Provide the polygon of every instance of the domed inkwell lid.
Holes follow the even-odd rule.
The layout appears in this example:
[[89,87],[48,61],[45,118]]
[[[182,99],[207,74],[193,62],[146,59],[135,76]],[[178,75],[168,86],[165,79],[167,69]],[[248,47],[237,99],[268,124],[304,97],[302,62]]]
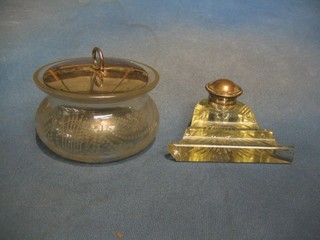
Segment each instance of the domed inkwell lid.
[[226,97],[237,97],[241,95],[243,91],[242,92],[242,88],[230,80],[226,79],[218,79],[220,80],[216,80],[207,84],[206,83],[206,88],[209,93],[213,96]]
[[236,98],[242,94],[243,93],[242,88],[230,80],[226,79],[220,79],[206,84],[205,88],[209,93],[209,97],[210,101],[221,105],[227,106],[234,105],[236,102]]
[[151,67],[145,64],[130,60],[115,58],[105,58],[100,48],[95,47],[92,51],[92,58],[87,57],[81,58],[68,59],[48,64],[38,69],[34,74],[34,80],[36,84],[41,90],[54,97],[76,101],[95,102],[112,102],[119,101],[135,97],[145,93],[151,90],[156,86],[159,79],[159,74]]

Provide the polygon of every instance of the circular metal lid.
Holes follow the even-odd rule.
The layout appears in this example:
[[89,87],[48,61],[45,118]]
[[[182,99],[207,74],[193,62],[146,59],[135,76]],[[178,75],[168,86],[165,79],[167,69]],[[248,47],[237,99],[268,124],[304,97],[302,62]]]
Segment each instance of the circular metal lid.
[[158,81],[159,77],[158,73],[151,67],[142,63],[128,60],[113,58],[104,58],[102,51],[95,47],[92,52],[92,58],[79,58],[64,60],[45,65],[37,70],[34,74],[34,81],[39,88],[50,95],[60,98],[74,100],[78,101],[99,102],[106,100],[109,102],[122,100],[127,98],[131,98],[140,95],[149,91],[155,87]]
[[225,79],[221,79],[214,81],[207,84],[206,86],[206,90],[209,92],[210,96],[214,96],[226,98],[234,98],[240,96],[242,93],[243,92],[241,87],[237,85],[233,82],[231,80]]

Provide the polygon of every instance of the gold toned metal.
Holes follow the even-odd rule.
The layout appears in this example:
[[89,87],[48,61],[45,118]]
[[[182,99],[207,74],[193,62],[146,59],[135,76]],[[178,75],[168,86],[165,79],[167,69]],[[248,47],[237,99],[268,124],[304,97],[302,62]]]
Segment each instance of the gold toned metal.
[[219,105],[227,107],[232,106],[236,103],[236,98],[242,94],[242,88],[230,80],[226,79],[221,79],[208,83],[205,87],[206,89],[209,93],[209,97],[210,101]]
[[48,95],[39,106],[36,116],[36,128],[39,138],[54,152],[66,158],[83,162],[110,162],[131,156],[141,151],[152,142],[157,132],[159,120],[159,114],[155,104],[148,94],[157,84],[159,77],[158,73],[152,67],[135,61],[113,58],[104,58],[102,51],[98,48],[94,48],[92,52],[92,58],[84,58],[70,59],[52,63],[39,68],[34,75],[34,80],[37,86]]
[[[104,66],[104,57],[103,53],[100,48],[96,47],[94,47],[92,51],[92,55],[94,66],[99,70],[103,70]],[[98,58],[97,59],[97,54],[100,57]]]
[[251,109],[243,103],[236,101],[236,97],[242,94],[242,89],[231,81],[223,79],[212,82],[206,85],[206,88],[210,93],[209,99],[204,99],[197,104],[195,108],[190,126],[186,130],[181,141],[170,143],[167,149],[176,161],[205,162],[223,162],[246,163],[290,163],[293,159],[294,147],[288,147],[278,144],[275,139],[272,131],[260,128]]
[[209,92],[211,96],[216,96],[230,98],[237,97],[241,95],[243,91],[242,92],[242,88],[230,80],[226,79],[220,79],[206,84],[206,88],[208,92]]
[[104,58],[103,62],[107,62],[107,65],[103,65],[103,69],[98,69],[92,62],[92,58],[77,58],[75,59],[70,59],[57,62],[46,65],[38,69],[34,74],[34,80],[37,86],[43,91],[58,98],[67,99],[76,101],[100,103],[104,101],[108,102],[117,101],[121,99],[125,99],[143,94],[153,89],[156,85],[160,75],[151,67],[145,64],[134,61],[115,58]]

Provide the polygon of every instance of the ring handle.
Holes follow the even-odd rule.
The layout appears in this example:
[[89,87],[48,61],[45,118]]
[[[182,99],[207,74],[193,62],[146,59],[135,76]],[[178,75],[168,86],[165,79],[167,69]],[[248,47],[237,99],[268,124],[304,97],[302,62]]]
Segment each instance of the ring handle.
[[93,84],[100,88],[103,86],[103,77],[95,74],[95,72],[92,78]]
[[102,71],[104,68],[104,57],[103,53],[101,49],[97,47],[94,47],[92,51],[92,55],[94,67],[97,71],[98,70]]

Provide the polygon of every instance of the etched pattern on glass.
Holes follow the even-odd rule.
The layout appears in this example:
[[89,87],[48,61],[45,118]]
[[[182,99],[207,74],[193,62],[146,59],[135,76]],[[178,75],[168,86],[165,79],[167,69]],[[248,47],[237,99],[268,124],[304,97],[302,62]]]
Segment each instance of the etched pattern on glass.
[[95,109],[77,107],[73,107],[62,105],[55,106],[46,97],[39,107],[36,119],[38,135],[47,145],[51,149],[71,159],[76,158],[76,159],[83,158],[89,161],[85,156],[90,156],[90,160],[95,161],[99,159],[111,159],[115,156],[129,156],[138,151],[142,145],[147,146],[154,139],[158,124],[158,113],[151,98],[149,98],[141,108],[137,109],[126,107],[122,107]]

